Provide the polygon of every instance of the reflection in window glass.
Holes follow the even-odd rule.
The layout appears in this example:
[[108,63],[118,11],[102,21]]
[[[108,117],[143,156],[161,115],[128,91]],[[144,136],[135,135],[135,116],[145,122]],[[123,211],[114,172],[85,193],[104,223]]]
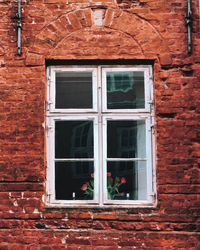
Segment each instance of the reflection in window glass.
[[107,108],[110,109],[136,109],[143,108],[145,107],[144,92],[144,72],[107,72]]
[[68,72],[57,72],[56,75],[56,108],[65,109],[77,109],[92,108],[92,72],[70,72],[66,71]]
[[55,124],[55,157],[58,158],[93,158],[93,121],[56,121]]
[[128,120],[120,120],[116,121],[107,121],[107,157],[110,158],[145,158],[146,156],[146,140],[145,125],[145,121],[143,120],[132,121]]
[[[93,198],[94,186],[94,180],[93,176],[94,172],[94,163],[92,162],[56,162],[55,165],[55,183],[56,199],[65,200],[92,200]],[[89,191],[89,187],[93,187],[91,191]]]
[[108,200],[145,200],[147,196],[146,170],[146,162],[144,161],[120,161],[114,162],[112,161],[107,163],[107,188]]

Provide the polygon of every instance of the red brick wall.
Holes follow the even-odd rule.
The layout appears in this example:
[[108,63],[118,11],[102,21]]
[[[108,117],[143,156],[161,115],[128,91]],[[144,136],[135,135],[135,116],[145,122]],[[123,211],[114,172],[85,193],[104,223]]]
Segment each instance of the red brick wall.
[[[187,31],[185,24],[187,1],[179,0],[75,0],[32,0],[22,1],[22,20],[23,24],[22,37],[22,56],[17,56],[15,22],[11,17],[15,15],[17,8],[17,0],[6,1],[2,0],[0,6],[0,146],[0,249],[66,249],[136,249],[200,249],[199,233],[200,195],[200,132],[199,128],[200,112],[199,86],[200,82],[200,32],[198,21],[198,0],[191,0],[193,13],[192,54],[188,56],[187,47]],[[56,209],[46,208],[44,203],[46,170],[45,143],[45,132],[42,124],[45,118],[45,103],[46,83],[45,60],[56,60],[124,59],[153,61],[156,125],[155,129],[156,145],[157,208],[135,209]]]

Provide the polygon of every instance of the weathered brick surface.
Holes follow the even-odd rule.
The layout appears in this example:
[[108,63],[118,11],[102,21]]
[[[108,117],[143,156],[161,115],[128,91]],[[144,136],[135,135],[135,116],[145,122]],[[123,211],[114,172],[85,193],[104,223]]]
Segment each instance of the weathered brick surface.
[[[193,20],[193,31],[192,36],[193,50],[190,56],[187,52],[187,31],[185,24],[187,1],[141,0],[94,0],[25,0],[21,2],[23,7],[22,18],[23,23],[22,38],[22,56],[17,56],[15,22],[11,17],[15,15],[17,8],[17,1],[0,1],[0,145],[0,249],[31,250],[44,249],[111,249],[200,249],[200,218],[200,132],[199,127],[200,115],[199,82],[200,76],[200,33],[198,19],[198,0],[192,0]],[[45,61],[50,59],[61,60],[78,59],[132,59],[136,64],[138,60],[153,60],[156,128],[155,126],[156,147],[157,205],[156,209],[114,209],[110,210],[80,209],[47,209],[44,204],[46,169],[45,144],[45,132],[42,124],[45,118],[46,75],[45,68]]]

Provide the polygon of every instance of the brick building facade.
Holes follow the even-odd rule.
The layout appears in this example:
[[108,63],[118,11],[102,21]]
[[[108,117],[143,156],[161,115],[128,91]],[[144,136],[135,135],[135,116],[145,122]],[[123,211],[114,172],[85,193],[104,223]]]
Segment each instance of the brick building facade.
[[[11,18],[16,15],[18,0],[6,1],[2,0],[0,4],[0,38],[0,145],[0,249],[85,249],[200,249],[199,233],[200,163],[200,133],[199,129],[200,111],[199,86],[200,72],[200,46],[199,9],[198,0],[191,0],[192,14],[192,52],[188,54],[188,34],[186,24],[187,0],[101,0],[22,0],[22,12],[21,55],[17,55],[16,20]],[[150,172],[152,184],[152,204],[129,204],[112,206],[92,206],[85,204],[69,206],[70,202],[66,204],[49,202],[48,182],[54,181],[48,175],[48,144],[47,133],[48,85],[48,71],[50,67],[69,67],[73,65],[80,66],[108,65],[117,67],[131,65],[135,68],[149,66],[153,72],[153,108],[154,124],[152,149],[153,167]]]

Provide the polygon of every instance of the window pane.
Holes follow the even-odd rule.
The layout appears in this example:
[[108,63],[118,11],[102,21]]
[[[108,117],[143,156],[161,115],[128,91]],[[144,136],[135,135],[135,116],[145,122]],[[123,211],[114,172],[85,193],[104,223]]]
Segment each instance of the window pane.
[[146,162],[144,161],[135,161],[137,162],[129,161],[120,161],[116,162],[108,162],[107,165],[107,183],[108,199],[111,200],[146,200],[147,198],[146,164]]
[[79,161],[81,162],[56,162],[55,165],[55,183],[56,199],[67,200],[93,200],[94,182],[93,176],[94,170],[94,163],[92,162],[83,162]]
[[122,120],[118,121],[107,121],[107,157],[110,158],[145,158],[146,156],[146,142],[145,121],[143,120],[134,121],[126,120],[127,121]]
[[56,75],[56,108],[65,109],[79,109],[92,108],[92,72],[57,72]]
[[107,72],[107,108],[110,109],[134,109],[145,108],[144,91],[144,72],[133,72],[129,71],[131,72]]
[[56,121],[55,124],[55,158],[93,158],[93,121]]

